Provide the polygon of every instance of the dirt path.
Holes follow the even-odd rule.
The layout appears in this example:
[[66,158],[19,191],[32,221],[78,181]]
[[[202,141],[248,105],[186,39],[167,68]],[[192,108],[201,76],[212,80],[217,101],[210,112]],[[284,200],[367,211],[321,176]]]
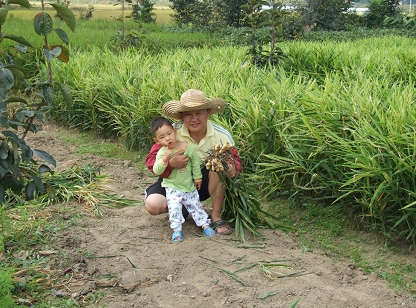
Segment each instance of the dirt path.
[[[316,250],[312,252],[304,250],[296,238],[279,231],[265,230],[266,240],[253,240],[247,235],[248,241],[244,244],[236,242],[234,236],[217,236],[213,241],[201,235],[201,231],[189,217],[183,231],[185,242],[171,244],[167,215],[150,216],[143,206],[143,189],[155,179],[150,178],[138,168],[131,167],[129,162],[102,158],[93,155],[75,156],[76,148],[67,145],[57,137],[57,132],[65,130],[49,125],[37,134],[26,139],[27,143],[33,148],[43,149],[54,156],[58,163],[58,171],[75,163],[90,163],[99,167],[113,179],[111,186],[118,195],[138,200],[138,206],[116,209],[107,209],[103,219],[98,219],[87,214],[74,226],[60,234],[61,239],[53,248],[70,259],[57,259],[50,268],[66,272],[69,277],[62,291],[81,305],[89,306],[88,299],[104,294],[98,304],[109,308],[140,307],[289,307],[299,299],[297,307],[360,307],[416,307],[416,300],[405,293],[397,293],[388,287],[385,281],[373,275],[366,275],[351,262],[338,263]],[[416,266],[414,255],[410,262]]]

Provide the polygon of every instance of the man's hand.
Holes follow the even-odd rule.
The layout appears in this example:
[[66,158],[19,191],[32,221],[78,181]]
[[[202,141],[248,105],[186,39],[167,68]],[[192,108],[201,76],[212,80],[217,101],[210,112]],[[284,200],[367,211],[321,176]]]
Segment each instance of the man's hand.
[[187,154],[184,154],[184,150],[181,150],[177,152],[170,158],[169,163],[171,167],[182,169],[180,168],[185,168],[189,161],[189,158]]
[[228,176],[232,178],[236,176],[237,174],[237,170],[234,164],[233,163],[229,163],[228,165],[228,169],[227,172]]

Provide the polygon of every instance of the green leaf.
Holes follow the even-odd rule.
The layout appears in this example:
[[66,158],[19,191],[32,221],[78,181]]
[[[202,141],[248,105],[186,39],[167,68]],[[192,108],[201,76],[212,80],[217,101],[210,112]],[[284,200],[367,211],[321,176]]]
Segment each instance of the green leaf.
[[50,46],[50,48],[51,51],[55,51],[55,49],[60,48],[61,51],[57,57],[59,61],[66,63],[69,61],[69,57],[70,53],[68,48],[64,45],[54,45]]
[[15,117],[21,122],[23,122],[26,116],[27,117],[33,117],[35,112],[32,110],[28,110],[22,109],[18,111],[17,110]]
[[3,178],[9,171],[3,167],[1,165],[0,167],[0,178]]
[[27,101],[22,98],[21,98],[15,97],[17,98],[9,98],[5,101],[8,103],[13,102],[19,102],[27,104]]
[[8,0],[7,3],[10,4],[16,4],[22,6],[26,8],[30,8],[31,6],[31,5],[28,0]]
[[7,91],[11,89],[13,87],[14,83],[14,78],[13,74],[10,70],[6,68],[2,68],[0,71],[0,88],[1,88]]
[[43,97],[50,108],[53,104],[54,92],[53,86],[49,84],[44,84],[42,87],[42,91]]
[[67,6],[57,3],[46,3],[54,7],[57,12],[61,17],[62,19],[72,31],[73,33],[75,30],[76,22],[75,17],[73,13]]
[[4,24],[7,18],[8,10],[5,8],[0,8],[0,26]]
[[32,47],[31,43],[30,43],[23,38],[24,37],[8,34],[3,37],[14,41],[20,44],[28,47]]
[[23,146],[21,146],[21,153],[22,161],[26,163],[28,163],[32,160],[33,156],[33,152],[32,150],[29,146],[25,145]]
[[54,30],[60,38],[66,45],[67,43],[68,45],[69,41],[68,37],[65,31],[59,28],[58,28],[54,29]]
[[26,70],[22,67],[14,64],[8,64],[4,65],[4,68],[7,68],[13,75],[14,76],[22,78],[24,78],[26,74]]
[[52,32],[53,28],[53,21],[51,17],[48,13],[41,12],[36,15],[34,19],[34,29],[37,34],[41,36],[46,36],[50,34]]
[[39,177],[35,176],[32,177],[35,184],[37,190],[42,194],[44,194],[44,190],[45,192],[44,186],[42,182]]
[[9,138],[14,139],[17,141],[20,140],[25,144],[24,140],[20,139],[14,132],[10,131],[2,131],[3,135]]
[[35,155],[42,159],[46,162],[50,164],[51,164],[56,167],[56,161],[51,155],[46,152],[42,150],[40,150],[34,149],[33,151]]
[[[50,173],[54,172],[46,165],[43,164],[39,166],[38,171],[40,173],[50,172]],[[35,149],[34,151],[36,151]]]
[[12,46],[20,52],[24,54],[26,54],[28,50],[29,49],[25,46],[19,45],[15,45],[17,46]]
[[45,56],[48,62],[52,61],[53,59],[58,57],[60,54],[62,49],[59,47],[57,47],[50,51],[44,47],[43,49],[44,51]]
[[0,159],[4,160],[7,159],[9,151],[9,147],[7,142],[5,141],[4,140],[0,146]]
[[41,123],[44,123],[46,119],[46,116],[44,112],[39,111],[35,111],[34,117],[38,119]]
[[67,107],[71,107],[72,105],[72,95],[69,87],[68,86],[64,84],[60,84],[61,93],[62,93],[64,100],[65,103]]
[[[8,181],[7,186],[7,188],[10,188],[13,192],[17,194],[20,193],[23,187],[23,183],[16,178],[16,177],[11,176],[5,181]],[[3,187],[6,187],[5,182],[3,182]]]
[[34,193],[36,186],[34,182],[35,181],[32,181],[28,183],[27,184],[25,188],[26,196],[28,200],[32,200],[34,197]]
[[10,127],[9,126],[9,120],[7,116],[0,115],[0,125],[6,128]]

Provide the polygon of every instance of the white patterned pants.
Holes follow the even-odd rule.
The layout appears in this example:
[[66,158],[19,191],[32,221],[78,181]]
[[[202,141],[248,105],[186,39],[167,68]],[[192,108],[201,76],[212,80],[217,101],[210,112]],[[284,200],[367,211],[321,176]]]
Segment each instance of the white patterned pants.
[[202,227],[210,224],[210,220],[208,219],[208,215],[205,211],[200,201],[197,189],[191,192],[183,192],[177,189],[171,188],[166,187],[166,197],[169,214],[170,228],[174,231],[182,231],[182,225],[185,221],[185,220],[182,214],[182,205],[184,205],[187,210],[192,217],[195,222],[197,226]]

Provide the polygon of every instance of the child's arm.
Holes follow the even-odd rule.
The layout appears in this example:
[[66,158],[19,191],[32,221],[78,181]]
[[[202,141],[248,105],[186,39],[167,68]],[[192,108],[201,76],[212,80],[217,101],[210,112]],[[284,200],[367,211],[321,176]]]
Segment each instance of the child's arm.
[[153,170],[154,174],[159,175],[163,173],[166,169],[168,165],[169,160],[171,153],[171,151],[170,150],[165,148],[161,148],[157,153],[155,160],[155,162],[153,166]]
[[202,182],[202,174],[201,172],[199,158],[196,153],[196,147],[192,146],[194,147],[188,147],[188,156],[191,164],[192,176],[194,180],[195,185],[198,190],[201,188]]

